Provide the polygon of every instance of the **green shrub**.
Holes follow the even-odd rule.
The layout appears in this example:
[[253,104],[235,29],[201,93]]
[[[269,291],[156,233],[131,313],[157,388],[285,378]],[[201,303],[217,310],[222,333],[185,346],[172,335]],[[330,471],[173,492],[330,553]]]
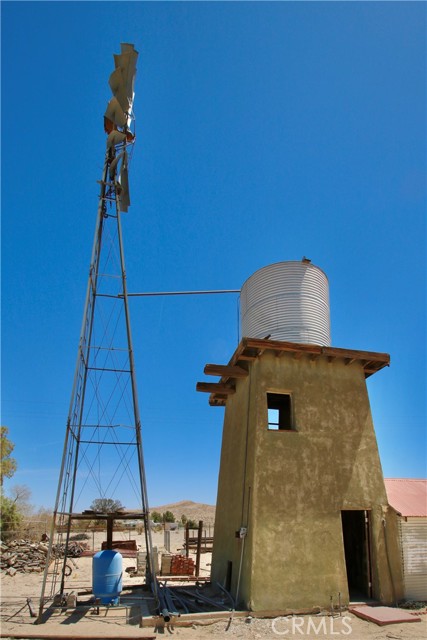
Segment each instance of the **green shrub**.
[[2,539],[7,539],[14,536],[20,529],[22,522],[22,516],[19,512],[17,506],[14,501],[1,494],[0,497],[0,535]]

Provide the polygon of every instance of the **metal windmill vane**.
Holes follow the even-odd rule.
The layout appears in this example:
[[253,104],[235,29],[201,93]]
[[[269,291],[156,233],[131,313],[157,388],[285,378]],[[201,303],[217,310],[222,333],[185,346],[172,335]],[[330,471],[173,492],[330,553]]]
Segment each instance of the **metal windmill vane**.
[[[108,104],[104,117],[104,131],[108,133],[107,144],[107,150],[111,160],[109,168],[110,180],[114,181],[121,212],[127,212],[130,205],[128,174],[128,160],[127,145],[133,143],[135,137],[130,128],[132,121],[134,94],[134,81],[136,73],[136,64],[138,53],[131,44],[121,44],[121,54],[114,55],[115,69],[110,75],[109,84],[113,95]],[[117,152],[118,148],[123,150]]]

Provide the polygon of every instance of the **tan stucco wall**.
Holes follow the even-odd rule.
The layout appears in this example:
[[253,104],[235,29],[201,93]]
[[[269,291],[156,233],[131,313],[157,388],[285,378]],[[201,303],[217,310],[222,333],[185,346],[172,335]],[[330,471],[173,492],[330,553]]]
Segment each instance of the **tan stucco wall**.
[[[218,490],[214,540],[215,550],[215,560],[212,564],[212,580],[223,584],[226,577],[228,560],[232,562],[232,570],[231,591],[235,597],[236,593],[240,562],[242,555],[242,540],[236,538],[235,533],[243,526],[248,526],[248,519],[251,513],[252,493],[251,480],[254,474],[253,444],[251,447],[247,434],[254,426],[253,421],[247,419],[253,410],[252,405],[254,400],[253,389],[255,384],[254,377],[250,380],[241,380],[237,382],[238,392],[228,400],[228,405],[225,413]],[[250,546],[251,538],[245,540],[245,552],[242,562],[239,594],[245,602],[250,597],[252,554]]]
[[[370,510],[373,595],[384,602],[393,602],[393,593],[385,550],[382,520],[387,500],[363,371],[360,363],[345,364],[344,360],[310,359],[305,356],[299,359],[287,354],[279,357],[272,353],[265,353],[250,365],[250,378],[238,382],[235,395],[228,400],[225,414],[212,569],[213,579],[223,582],[227,559],[233,562],[232,592],[235,594],[242,542],[233,536],[240,525],[249,526],[243,557],[239,595],[241,602],[254,610],[298,609],[329,605],[331,595],[336,600],[340,591],[343,603],[349,602],[340,510]],[[267,392],[291,392],[296,431],[267,431]],[[397,540],[394,548],[388,554],[398,556]],[[242,500],[245,504],[242,518]]]

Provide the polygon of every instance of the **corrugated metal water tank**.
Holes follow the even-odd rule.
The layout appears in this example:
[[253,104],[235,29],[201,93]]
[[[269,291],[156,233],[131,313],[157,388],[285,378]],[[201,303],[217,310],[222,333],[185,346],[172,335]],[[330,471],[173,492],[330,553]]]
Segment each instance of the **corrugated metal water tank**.
[[263,338],[270,336],[270,340],[277,340],[325,346],[330,346],[330,320],[328,280],[324,272],[307,260],[282,262],[269,265],[258,270],[245,282],[241,290],[240,303],[241,333],[242,337]]

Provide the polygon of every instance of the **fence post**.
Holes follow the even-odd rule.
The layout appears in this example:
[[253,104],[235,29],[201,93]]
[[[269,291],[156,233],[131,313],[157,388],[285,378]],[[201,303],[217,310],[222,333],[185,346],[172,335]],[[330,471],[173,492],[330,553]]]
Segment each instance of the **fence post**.
[[185,553],[186,557],[189,557],[189,527],[188,523],[186,523],[185,528],[185,549],[186,549]]
[[195,572],[196,578],[199,576],[200,566],[201,546],[203,530],[203,521],[201,520],[199,521],[198,534],[197,542],[196,563]]

